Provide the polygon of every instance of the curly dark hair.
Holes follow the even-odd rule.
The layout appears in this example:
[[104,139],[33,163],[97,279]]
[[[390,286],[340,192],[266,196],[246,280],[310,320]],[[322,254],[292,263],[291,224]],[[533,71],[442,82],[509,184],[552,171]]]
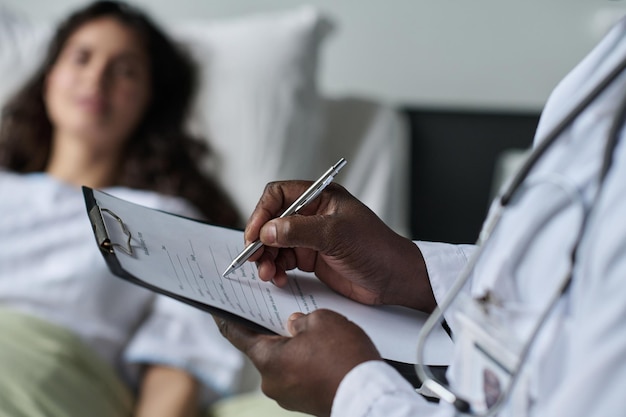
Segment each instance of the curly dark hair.
[[115,180],[115,185],[156,191],[165,194],[183,197],[201,211],[207,220],[223,226],[241,227],[241,219],[232,201],[222,188],[201,169],[201,160],[212,155],[206,141],[192,136],[186,130],[185,126],[198,80],[195,64],[185,49],[168,38],[147,15],[125,3],[117,1],[97,1],[73,13],[60,25],[50,43],[43,63],[36,73],[7,104],[3,110],[0,123],[0,167],[20,173],[44,171],[50,155],[53,127],[47,113],[43,96],[45,80],[70,36],[79,28],[90,21],[104,17],[112,17],[136,32],[145,43],[150,60],[152,97],[145,114],[127,144],[118,176]]

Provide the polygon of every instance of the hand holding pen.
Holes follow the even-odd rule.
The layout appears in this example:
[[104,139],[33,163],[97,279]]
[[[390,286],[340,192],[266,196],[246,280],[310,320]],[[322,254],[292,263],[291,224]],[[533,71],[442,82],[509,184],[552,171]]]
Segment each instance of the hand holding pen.
[[[332,182],[334,178],[347,162],[343,157],[339,161],[330,168],[317,180],[297,199],[278,217],[281,218],[295,214],[314,199]],[[259,239],[247,245],[245,249],[236,257],[235,257],[228,267],[221,276],[225,277],[243,265],[263,244]]]

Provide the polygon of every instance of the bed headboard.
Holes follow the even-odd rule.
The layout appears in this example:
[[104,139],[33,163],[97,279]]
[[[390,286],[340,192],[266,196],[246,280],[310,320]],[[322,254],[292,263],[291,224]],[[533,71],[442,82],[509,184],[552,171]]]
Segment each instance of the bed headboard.
[[530,112],[506,112],[405,107],[402,111],[408,119],[411,148],[410,180],[411,196],[409,206],[411,235],[415,239],[456,243],[474,243],[487,212],[494,180],[494,170],[497,161],[504,151],[511,149],[525,149],[530,146],[539,120],[539,114]]
[[[326,96],[317,87],[317,57],[333,25],[333,20],[314,7],[301,7],[218,21],[197,21],[193,24],[171,23],[170,32],[190,47],[202,70],[194,121],[198,136],[209,137],[217,158],[206,164],[228,190],[237,190],[233,196],[244,217],[251,212],[266,182],[286,178],[315,178],[341,155],[351,163],[338,180],[367,204],[395,230],[414,239],[457,242],[474,242],[487,209],[495,162],[502,151],[511,148],[527,148],[531,142],[539,116],[531,113],[470,111],[399,105],[368,97]],[[35,22],[6,8],[0,7],[0,105],[36,66],[50,32],[52,22]]]

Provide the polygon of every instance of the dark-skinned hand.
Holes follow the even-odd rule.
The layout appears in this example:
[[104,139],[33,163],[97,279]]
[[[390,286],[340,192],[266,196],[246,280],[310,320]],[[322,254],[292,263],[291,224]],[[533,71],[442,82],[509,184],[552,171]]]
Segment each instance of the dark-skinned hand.
[[249,357],[262,376],[262,391],[284,408],[294,411],[299,411],[319,416],[328,416],[339,384],[348,372],[361,363],[372,360],[380,360],[380,355],[367,335],[356,325],[337,313],[327,310],[319,309],[307,315],[296,313],[289,317],[288,328],[293,337],[287,337],[257,333],[240,324],[217,317],[215,319],[222,334],[236,347]]
[[337,292],[356,301],[366,304],[395,304],[425,311],[431,311],[435,303],[421,252],[412,241],[395,233],[367,207],[338,184],[332,184],[298,214],[281,218],[276,218],[312,183],[303,181],[286,181],[269,183],[249,220],[245,232],[246,244],[259,238],[265,246],[258,250],[249,260],[257,262],[259,278],[282,287],[287,283],[286,271],[296,268],[315,273],[318,278]]

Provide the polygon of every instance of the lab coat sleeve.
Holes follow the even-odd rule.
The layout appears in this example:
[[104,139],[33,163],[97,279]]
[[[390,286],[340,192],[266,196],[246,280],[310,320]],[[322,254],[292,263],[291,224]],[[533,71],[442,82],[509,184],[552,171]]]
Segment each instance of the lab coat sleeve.
[[[399,374],[392,367],[381,361],[370,361],[356,367],[348,373],[339,386],[334,400],[331,417],[358,417],[362,416],[373,417],[398,417],[403,416],[441,417],[454,415],[453,409],[446,404],[438,404],[429,402],[415,392],[414,388]],[[475,249],[472,245],[457,245],[420,241],[416,243],[424,257],[433,291],[438,302],[442,300]]]
[[423,397],[416,393],[412,386],[390,366],[381,361],[371,361],[360,364],[349,372],[339,386],[332,406],[331,417],[412,417],[416,416],[425,417],[450,417],[455,415],[448,406],[426,401]]
[[467,263],[472,254],[476,248],[474,245],[457,245],[433,242],[415,241],[416,244],[420,250],[424,258],[431,286],[437,303],[440,304]]

